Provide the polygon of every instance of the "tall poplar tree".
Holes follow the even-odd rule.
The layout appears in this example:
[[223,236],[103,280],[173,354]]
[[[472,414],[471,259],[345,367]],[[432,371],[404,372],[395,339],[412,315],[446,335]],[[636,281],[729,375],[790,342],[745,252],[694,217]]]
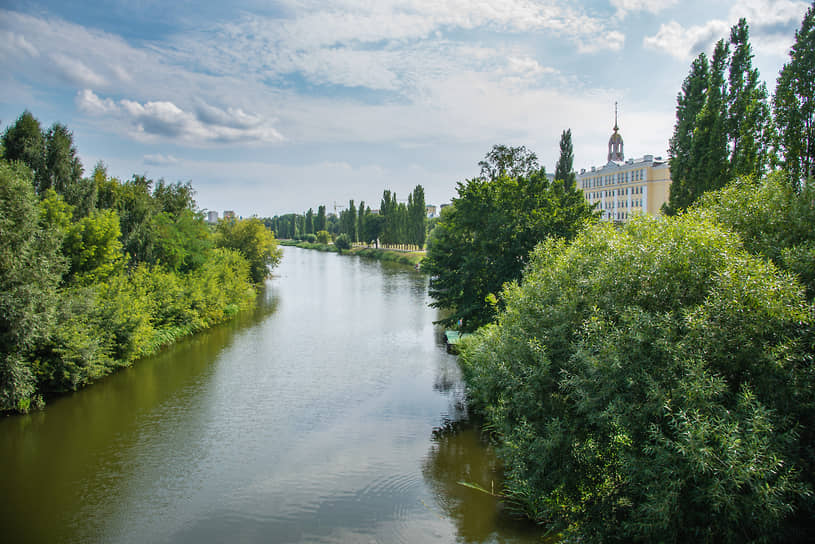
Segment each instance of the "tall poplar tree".
[[325,205],[319,205],[314,227],[316,232],[322,231],[326,230],[326,210]]
[[759,81],[759,72],[752,64],[753,54],[749,39],[749,28],[746,21],[743,17],[731,30],[730,43],[733,48],[730,58],[727,103],[727,129],[730,146],[730,178],[751,175],[761,177],[765,172],[768,165],[771,136],[770,110],[767,100],[768,95],[765,84]]
[[573,168],[573,162],[574,158],[571,131],[572,130],[568,129],[562,132],[560,143],[560,156],[555,169],[555,180],[563,180],[565,188],[570,189],[576,185],[576,177]]
[[778,146],[782,155],[782,163],[796,188],[800,188],[804,179],[815,175],[815,1],[805,15],[801,27],[795,34],[795,41],[790,51],[790,60],[784,66],[779,75],[773,104],[778,135]]
[[677,120],[672,137],[669,142],[671,185],[668,205],[664,210],[671,215],[686,207],[692,202],[690,173],[692,168],[691,155],[697,116],[700,114],[705,103],[709,78],[709,63],[706,55],[703,51],[692,63],[690,72],[683,83],[681,91],[678,95],[676,113]]

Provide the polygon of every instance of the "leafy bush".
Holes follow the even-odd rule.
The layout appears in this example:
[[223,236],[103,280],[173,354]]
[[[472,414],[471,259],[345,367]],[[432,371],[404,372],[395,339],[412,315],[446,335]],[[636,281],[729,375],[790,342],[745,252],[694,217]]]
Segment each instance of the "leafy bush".
[[812,369],[813,316],[799,282],[773,265],[747,253],[736,235],[706,220],[690,215],[671,220],[640,218],[619,229],[603,224],[583,230],[572,244],[549,240],[536,248],[521,285],[512,284],[502,293],[507,306],[497,320],[464,343],[461,361],[472,406],[483,413],[501,441],[507,473],[507,494],[536,520],[548,523],[582,542],[668,541],[739,542],[792,539],[791,519],[813,520],[811,435],[815,386]]
[[344,250],[349,250],[352,246],[350,239],[347,234],[340,234],[334,241],[334,245],[340,252]]
[[804,183],[800,191],[790,184],[784,172],[776,172],[760,180],[749,178],[738,179],[721,190],[704,194],[694,212],[723,224],[738,232],[748,251],[767,257],[779,266],[795,273],[806,287],[809,299],[815,298],[815,213],[815,180],[811,179]]
[[324,230],[321,230],[317,232],[316,237],[316,241],[321,244],[328,244],[331,240],[331,236],[329,232]]

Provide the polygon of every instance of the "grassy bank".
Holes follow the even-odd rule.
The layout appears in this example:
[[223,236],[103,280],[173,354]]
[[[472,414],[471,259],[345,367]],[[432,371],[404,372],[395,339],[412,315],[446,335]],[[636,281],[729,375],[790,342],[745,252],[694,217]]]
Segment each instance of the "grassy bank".
[[[425,256],[425,251],[405,251],[358,246],[341,253],[345,255],[355,255],[366,258],[389,262],[393,262],[414,267],[422,262]],[[291,240],[281,240],[279,245],[299,247],[306,249],[312,249],[320,251],[335,252],[339,250],[332,244],[313,243]]]

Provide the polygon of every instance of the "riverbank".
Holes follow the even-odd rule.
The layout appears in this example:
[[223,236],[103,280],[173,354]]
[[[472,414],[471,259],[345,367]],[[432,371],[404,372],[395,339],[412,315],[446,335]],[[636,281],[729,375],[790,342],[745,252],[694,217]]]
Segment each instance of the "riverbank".
[[280,245],[311,249],[326,252],[336,252],[346,255],[354,255],[366,258],[396,263],[414,267],[421,266],[421,262],[425,257],[425,251],[412,251],[377,248],[366,246],[356,246],[341,252],[332,244],[310,243],[310,242],[291,240],[279,240]]

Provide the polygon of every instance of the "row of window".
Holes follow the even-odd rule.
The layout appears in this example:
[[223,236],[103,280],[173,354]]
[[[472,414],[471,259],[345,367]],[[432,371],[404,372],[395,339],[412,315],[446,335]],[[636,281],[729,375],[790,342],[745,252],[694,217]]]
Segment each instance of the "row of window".
[[[607,200],[605,201],[599,201],[600,209],[613,209],[614,205],[612,200]],[[643,205],[643,199],[631,199],[631,208],[641,208]],[[618,200],[617,205],[618,208],[627,208],[629,200]]]
[[616,183],[625,183],[635,181],[641,181],[645,179],[645,169],[638,169],[638,170],[619,172],[616,174],[612,174],[592,177],[581,181],[582,188],[585,189],[613,184]]
[[[617,189],[617,196],[623,197],[631,195],[643,194],[644,188],[643,186],[636,186],[634,187],[629,187]],[[605,190],[601,191],[585,192],[587,199],[591,200],[613,196],[613,190]]]

